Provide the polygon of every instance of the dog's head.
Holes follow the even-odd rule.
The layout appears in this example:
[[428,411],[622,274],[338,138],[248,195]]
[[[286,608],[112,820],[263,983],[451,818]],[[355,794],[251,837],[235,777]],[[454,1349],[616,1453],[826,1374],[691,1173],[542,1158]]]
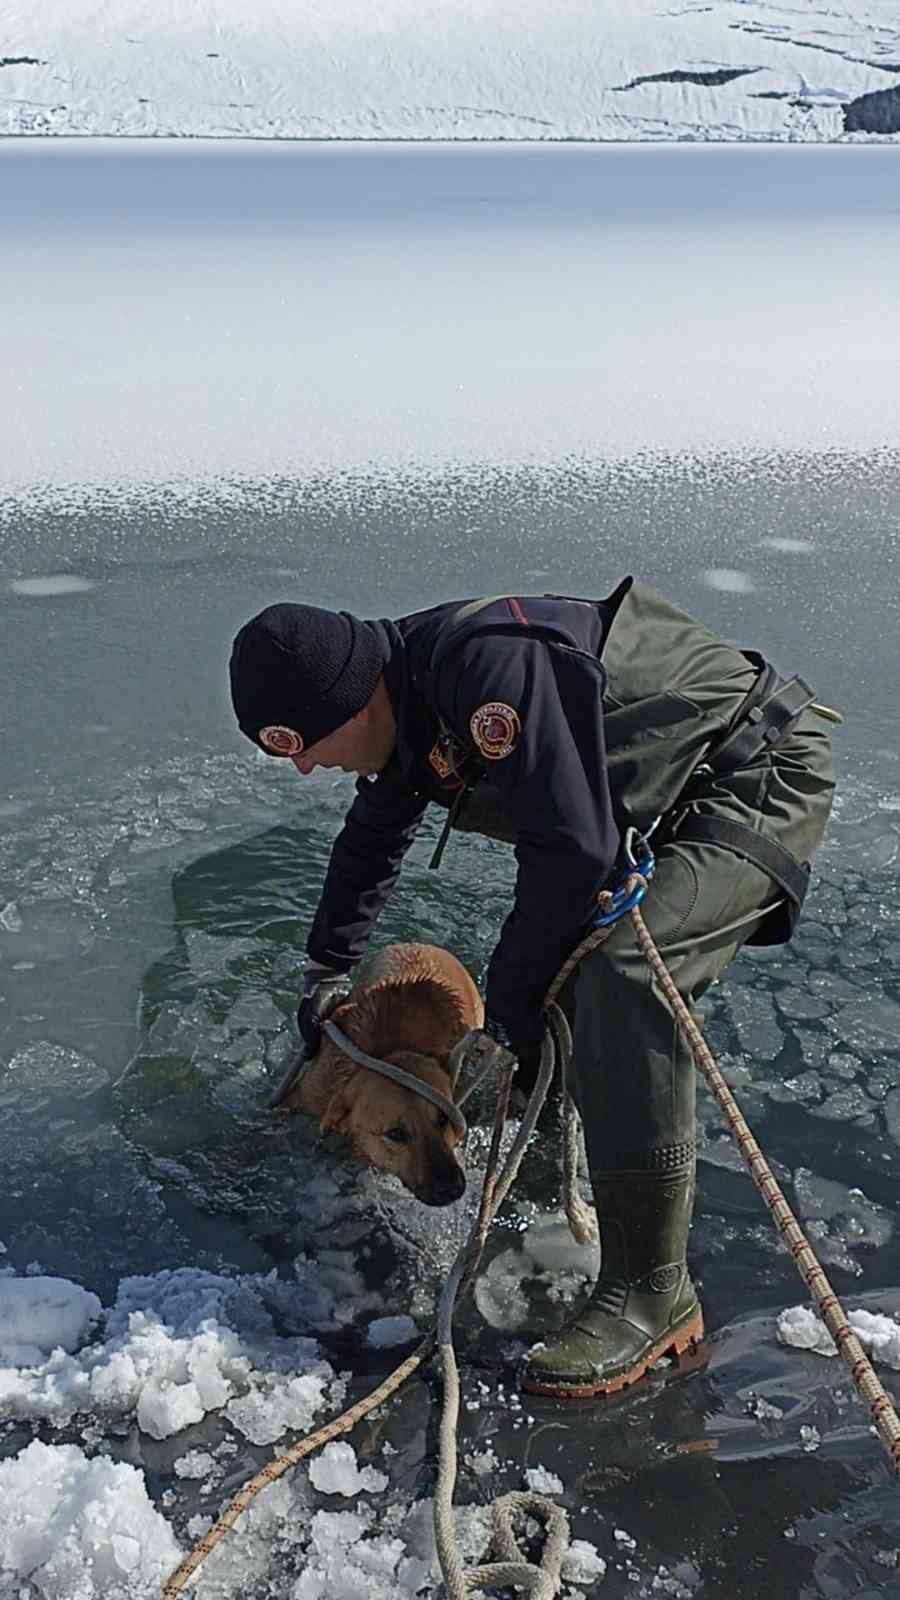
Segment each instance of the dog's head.
[[[454,1152],[461,1136],[444,1113],[425,1098],[368,1069],[360,1067],[340,1076],[319,1123],[323,1133],[335,1132],[347,1138],[356,1155],[373,1168],[396,1175],[421,1202],[438,1207],[459,1199],[465,1190],[465,1175]],[[403,1049],[382,1058],[421,1079],[447,1098],[452,1098],[448,1073],[434,1058]]]

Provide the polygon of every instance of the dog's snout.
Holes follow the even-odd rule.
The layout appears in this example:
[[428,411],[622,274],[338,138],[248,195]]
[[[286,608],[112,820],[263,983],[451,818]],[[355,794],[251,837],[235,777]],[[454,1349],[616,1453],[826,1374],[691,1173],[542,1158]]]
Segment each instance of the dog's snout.
[[447,1205],[459,1200],[465,1191],[466,1181],[464,1173],[459,1167],[434,1178],[427,1191],[422,1197],[426,1204],[437,1206]]

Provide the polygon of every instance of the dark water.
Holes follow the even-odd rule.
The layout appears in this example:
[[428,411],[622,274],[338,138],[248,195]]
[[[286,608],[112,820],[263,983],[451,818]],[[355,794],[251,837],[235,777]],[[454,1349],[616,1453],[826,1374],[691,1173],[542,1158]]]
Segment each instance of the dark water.
[[[0,1189],[0,1236],[17,1271],[35,1261],[112,1299],[122,1276],[179,1265],[288,1275],[296,1255],[320,1245],[323,1219],[308,1198],[327,1158],[304,1128],[273,1126],[265,1099],[287,1056],[300,953],[350,781],[320,773],[304,784],[253,754],[232,727],[224,673],[233,630],[269,600],[292,597],[384,616],[448,597],[509,590],[600,595],[634,571],[723,633],[806,675],[847,720],[835,736],[841,788],[802,928],[788,950],[742,956],[705,1006],[710,1041],[840,1295],[871,1310],[900,1311],[900,1242],[896,1230],[900,1145],[900,747],[897,708],[899,454],[887,444],[837,443],[647,451],[535,463],[354,464],[178,483],[32,484],[0,504],[0,616],[5,644],[0,770],[0,1115],[5,1181]],[[605,1409],[513,1402],[513,1359],[523,1343],[568,1309],[513,1256],[488,1297],[461,1317],[467,1397],[462,1454],[491,1447],[501,1463],[489,1479],[463,1470],[462,1500],[515,1484],[523,1460],[559,1474],[576,1531],[609,1560],[605,1594],[848,1597],[899,1590],[900,1498],[842,1368],[776,1342],[775,1315],[806,1297],[708,1097],[702,1097],[699,1196],[691,1247],[712,1338],[707,1371],[667,1387],[660,1379]],[[378,933],[450,945],[480,978],[510,899],[512,864],[506,848],[467,836],[453,844],[439,879],[425,869],[437,823],[425,823]],[[342,1192],[358,1203],[332,1232],[386,1289],[393,1309],[423,1308],[460,1225],[344,1175]],[[391,1491],[411,1497],[432,1491],[436,1412],[420,1384],[396,1402],[384,1428],[398,1448]],[[554,1160],[542,1144],[490,1252],[518,1251],[521,1228],[559,1203]],[[172,1450],[131,1440],[156,1498],[172,1485]],[[346,1329],[328,1357],[363,1378],[379,1361]],[[82,582],[70,592],[21,592],[20,581],[64,576]],[[288,1593],[284,1554],[253,1593]],[[476,325],[461,330],[477,361]],[[880,1370],[898,1400],[897,1375]]]

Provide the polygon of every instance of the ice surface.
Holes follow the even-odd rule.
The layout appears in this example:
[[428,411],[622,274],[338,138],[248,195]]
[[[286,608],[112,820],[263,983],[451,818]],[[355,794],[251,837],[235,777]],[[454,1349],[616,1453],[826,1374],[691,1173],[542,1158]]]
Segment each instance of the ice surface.
[[71,1354],[82,1342],[88,1331],[100,1316],[102,1308],[98,1297],[80,1286],[58,1278],[35,1276],[24,1279],[11,1277],[0,1279],[0,1366],[21,1367],[40,1365],[56,1348]]
[[527,1229],[522,1238],[522,1248],[537,1266],[547,1272],[574,1270],[583,1278],[596,1278],[600,1268],[600,1245],[581,1245],[576,1242],[563,1215],[541,1221]]
[[784,1045],[785,1033],[777,1020],[772,997],[769,993],[743,985],[732,983],[728,990],[726,1004],[739,1048],[757,1059],[777,1057]]
[[528,1321],[529,1305],[523,1286],[523,1279],[530,1270],[529,1263],[518,1248],[509,1248],[496,1254],[479,1274],[474,1287],[474,1297],[479,1313],[490,1326],[498,1330],[507,1329],[513,1332],[524,1327]]
[[406,1314],[375,1319],[369,1324],[366,1335],[367,1341],[373,1348],[386,1348],[407,1343],[417,1337],[418,1331],[415,1321]]
[[872,994],[842,1007],[829,1021],[829,1026],[840,1040],[858,1054],[877,1060],[885,1051],[895,1055],[900,1049],[900,1003],[884,995]]
[[[890,351],[897,318],[889,267],[896,219],[884,202],[891,174],[865,179],[891,150],[868,150],[855,169],[825,167],[843,151],[815,150],[816,180],[790,163],[808,151],[629,147],[526,149],[507,144],[448,152],[454,162],[479,161],[457,178],[443,151],[365,150],[356,169],[345,147],[253,146],[208,150],[209,184],[188,141],[158,139],[139,152],[132,139],[106,150],[77,140],[78,181],[61,147],[41,159],[58,163],[56,179],[26,165],[20,188],[38,198],[15,234],[24,250],[62,203],[79,272],[56,252],[36,250],[27,279],[0,261],[0,297],[17,295],[0,403],[8,417],[0,490],[38,502],[35,526],[44,541],[48,506],[81,499],[91,522],[89,484],[102,486],[102,504],[127,486],[160,501],[162,540],[180,500],[185,537],[218,496],[230,522],[251,526],[255,515],[312,527],[319,508],[329,524],[356,501],[375,512],[391,470],[413,476],[414,499],[435,505],[433,472],[515,464],[552,472],[579,457],[577,475],[616,460],[639,481],[642,461],[727,451],[751,462],[754,452],[820,448],[822,437],[893,449]],[[98,382],[76,393],[65,357],[63,300],[75,275],[83,336],[97,354]],[[363,209],[376,218],[363,294],[351,262],[328,242],[356,223]],[[698,563],[742,563],[765,598],[773,553],[727,549],[727,528],[711,550],[703,537]],[[272,229],[283,230],[286,249],[266,256],[268,297],[247,297],[242,280]],[[153,831],[130,841],[128,867],[174,838],[187,849],[174,808]],[[824,373],[798,406],[790,374],[803,333]],[[401,358],[388,362],[383,306],[395,294],[407,303]],[[730,287],[762,239],[780,287],[750,275],[737,306]],[[92,216],[124,247],[142,241],[124,274],[115,252],[90,252]],[[200,376],[215,330],[241,317],[242,340],[217,345],[215,387]],[[623,403],[596,416],[594,349]],[[515,258],[516,315],[483,320],[483,303],[505,295]],[[459,559],[468,578],[490,541],[478,539],[470,560],[462,537],[431,568]],[[225,193],[254,199],[250,228],[220,212]],[[421,894],[424,913],[410,901],[410,926],[438,932],[441,912]],[[772,200],[793,188],[799,210],[788,231]],[[846,240],[824,275],[817,271],[821,237]],[[758,595],[704,590],[710,605],[758,603]],[[206,270],[210,241],[235,267],[212,278]],[[242,351],[267,350],[266,379],[245,367]],[[153,376],[161,369],[179,404],[161,408]],[[835,308],[850,305],[846,339],[830,338]],[[209,225],[179,233],[179,219],[202,206]],[[342,804],[338,789],[316,798],[320,821]],[[468,242],[478,228],[479,282],[467,272]],[[324,533],[328,561],[348,560],[347,544]],[[146,64],[146,51],[123,45],[123,71]],[[675,253],[652,248],[656,227],[681,241]],[[226,402],[238,381],[252,385],[244,408]],[[396,572],[372,531],[371,561]],[[113,330],[103,307],[121,305],[123,325]],[[61,321],[56,338],[46,322],[48,303]],[[272,305],[281,304],[279,337],[272,339]],[[185,313],[176,325],[169,312],[174,292]],[[571,294],[547,295],[561,273]],[[543,164],[534,173],[517,171],[522,158]],[[178,233],[178,268],[165,244]],[[189,426],[203,405],[209,427]],[[442,317],[430,315],[430,294],[441,300]],[[323,342],[324,327],[340,327],[340,337]],[[0,94],[16,74],[3,69]],[[416,163],[436,157],[428,175]],[[757,340],[766,326],[765,362]],[[595,493],[607,498],[602,472]]]
[[[874,1362],[900,1371],[900,1324],[890,1317],[860,1309],[852,1309],[847,1314],[849,1323],[863,1348]],[[777,1336],[782,1343],[829,1356],[838,1355],[838,1350],[827,1328],[810,1307],[797,1306],[783,1310],[777,1320]]]
[[153,1600],[182,1555],[167,1523],[149,1502],[142,1474],[135,1467],[101,1457],[91,1460],[74,1444],[50,1446],[35,1440],[13,1458],[0,1462],[0,1571],[7,1580],[19,1576],[24,1587],[3,1592],[41,1600]]

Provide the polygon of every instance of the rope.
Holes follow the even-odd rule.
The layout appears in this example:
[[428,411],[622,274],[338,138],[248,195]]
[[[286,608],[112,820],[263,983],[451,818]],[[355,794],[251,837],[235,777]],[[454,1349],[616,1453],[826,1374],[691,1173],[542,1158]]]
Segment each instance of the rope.
[[856,1390],[869,1412],[893,1471],[900,1475],[900,1419],[848,1321],[839,1300],[785,1198],[683,998],[677,990],[638,908],[630,913],[637,942],[687,1038],[695,1061],[703,1072],[738,1144],[752,1177],[812,1299],[848,1367]]
[[[456,1481],[460,1386],[452,1335],[452,1319],[457,1297],[472,1285],[490,1222],[514,1182],[553,1076],[555,1052],[550,1041],[558,1046],[570,1035],[563,1015],[554,1007],[541,1051],[541,1061],[536,1083],[515,1139],[499,1176],[495,1178],[500,1139],[504,1126],[515,1061],[504,1051],[492,1141],[478,1215],[468,1242],[456,1258],[439,1299],[436,1337],[443,1385],[443,1403],[440,1427],[438,1478],[434,1502],[434,1521],[437,1549],[449,1600],[466,1600],[473,1587],[514,1587],[524,1589],[537,1600],[554,1600],[560,1589],[562,1563],[569,1540],[569,1524],[564,1508],[536,1494],[513,1492],[492,1502],[492,1545],[500,1559],[485,1565],[466,1569],[458,1551],[453,1516],[453,1497]],[[517,1543],[512,1519],[530,1514],[543,1518],[546,1534],[540,1565],[532,1564]]]
[[[689,1044],[695,1064],[701,1069],[736,1141],[753,1180],[815,1306],[847,1366],[860,1399],[866,1405],[893,1472],[900,1476],[900,1418],[850,1325],[839,1300],[790,1207],[685,1001],[681,997],[637,905],[629,913],[637,943]],[[553,1000],[578,964],[609,937],[611,926],[593,930],[573,952],[552,983],[546,1001]],[[637,871],[625,883],[625,894],[647,882]],[[613,898],[607,890],[597,897],[602,910]]]
[[[456,1476],[456,1424],[459,1406],[459,1383],[452,1343],[451,1317],[457,1297],[471,1289],[491,1221],[511,1188],[546,1097],[554,1069],[554,1044],[563,1054],[572,1042],[563,1014],[553,1006],[543,1044],[538,1077],[515,1138],[498,1177],[499,1155],[515,1061],[509,1052],[480,1036],[474,1054],[482,1058],[480,1076],[499,1066],[501,1072],[491,1144],[476,1219],[452,1267],[440,1299],[437,1323],[408,1357],[371,1393],[273,1460],[248,1481],[166,1581],[161,1600],[175,1600],[198,1567],[221,1542],[259,1493],[320,1447],[351,1431],[360,1420],[390,1397],[429,1358],[438,1337],[445,1388],[439,1451],[439,1471],[435,1499],[435,1523],[438,1548],[450,1600],[465,1600],[471,1586],[487,1580],[478,1576],[488,1570],[516,1574],[490,1580],[532,1589],[536,1600],[552,1600],[559,1591],[561,1566],[570,1533],[564,1510],[539,1496],[513,1493],[493,1502],[493,1544],[504,1560],[493,1568],[464,1569],[456,1552],[451,1503]],[[540,1568],[533,1567],[516,1544],[512,1519],[517,1513],[542,1516],[548,1532]],[[453,1413],[452,1424],[447,1422],[448,1409]]]
[[[459,1380],[452,1340],[452,1318],[456,1300],[472,1286],[491,1222],[514,1182],[552,1079],[555,1052],[566,1080],[572,1040],[565,1017],[553,1002],[576,966],[611,935],[611,925],[593,930],[576,948],[553,980],[544,1002],[548,1020],[535,1087],[499,1178],[496,1170],[515,1063],[509,1053],[478,1036],[475,1054],[482,1056],[477,1082],[496,1064],[501,1070],[492,1140],[476,1220],[449,1273],[438,1303],[437,1323],[416,1348],[372,1393],[269,1463],[243,1487],[166,1582],[161,1600],[175,1600],[199,1565],[222,1540],[259,1493],[319,1447],[351,1431],[358,1421],[386,1400],[427,1360],[437,1341],[444,1391],[434,1516],[438,1551],[449,1600],[465,1600],[473,1586],[514,1587],[527,1590],[536,1600],[554,1600],[561,1583],[561,1565],[570,1533],[564,1509],[538,1495],[513,1492],[492,1503],[492,1542],[500,1561],[465,1569],[456,1546],[452,1507],[456,1476],[456,1434],[459,1412]],[[850,1326],[839,1301],[786,1200],[684,1000],[678,992],[637,906],[629,912],[637,941],[723,1113],[774,1222],[868,1409],[893,1471],[900,1475],[900,1419]],[[563,1167],[567,1218],[578,1243],[595,1243],[598,1236],[596,1218],[581,1198],[577,1187],[577,1114],[566,1085],[564,1092]],[[539,1567],[529,1562],[516,1541],[513,1520],[516,1515],[542,1517],[547,1534]],[[627,892],[647,882],[636,872],[628,879]],[[612,895],[600,894],[601,907]]]
[[367,1068],[425,1099],[443,1113],[461,1138],[466,1137],[467,1127],[464,1117],[456,1104],[422,1079],[394,1064],[373,1056],[364,1051],[330,1020],[326,1020],[323,1025],[323,1031],[341,1051],[358,1064]]

